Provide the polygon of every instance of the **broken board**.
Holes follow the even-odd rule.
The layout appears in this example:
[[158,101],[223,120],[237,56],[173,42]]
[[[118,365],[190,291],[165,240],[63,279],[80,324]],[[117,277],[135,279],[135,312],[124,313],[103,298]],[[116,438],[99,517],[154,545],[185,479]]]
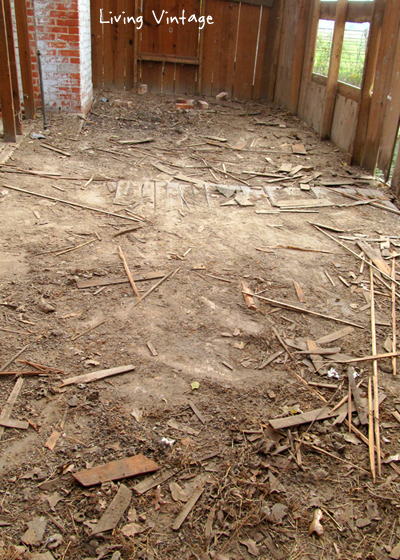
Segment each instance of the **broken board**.
[[137,475],[155,471],[159,469],[158,465],[153,461],[145,457],[141,454],[126,458],[101,465],[76,473],[72,473],[75,479],[81,484],[86,487],[96,485],[105,482],[119,480]]

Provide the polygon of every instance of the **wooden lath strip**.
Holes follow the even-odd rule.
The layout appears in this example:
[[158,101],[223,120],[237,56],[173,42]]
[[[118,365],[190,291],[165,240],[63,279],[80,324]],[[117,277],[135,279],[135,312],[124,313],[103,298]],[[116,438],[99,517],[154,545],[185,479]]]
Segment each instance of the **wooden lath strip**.
[[316,46],[318,31],[318,27],[320,16],[321,4],[320,0],[313,0],[310,8],[305,52],[304,57],[301,83],[298,107],[298,115],[304,118],[305,106],[307,95],[308,87],[312,77]]
[[329,137],[331,132],[337,90],[339,71],[344,35],[348,6],[348,0],[338,0],[337,3],[335,24],[332,43],[329,69],[325,95],[324,105],[320,130],[320,134],[322,138]]

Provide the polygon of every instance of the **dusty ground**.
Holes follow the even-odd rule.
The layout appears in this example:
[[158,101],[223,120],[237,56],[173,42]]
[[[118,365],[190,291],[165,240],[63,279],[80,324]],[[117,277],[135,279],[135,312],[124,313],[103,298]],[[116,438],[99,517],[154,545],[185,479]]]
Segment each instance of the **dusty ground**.
[[[173,559],[362,559],[399,558],[395,548],[400,540],[398,517],[398,473],[386,463],[375,485],[369,473],[368,446],[348,435],[347,425],[325,420],[277,433],[269,427],[269,419],[322,407],[322,397],[334,404],[347,394],[347,365],[334,363],[339,379],[317,374],[308,356],[284,349],[278,339],[304,344],[345,327],[341,323],[271,306],[258,298],[256,311],[248,308],[243,298],[241,280],[254,292],[361,325],[345,337],[330,344],[352,358],[371,354],[368,272],[353,255],[314,229],[309,220],[343,230],[348,248],[358,251],[353,236],[380,239],[392,235],[390,251],[398,253],[399,215],[368,205],[339,208],[352,202],[333,189],[320,195],[336,204],[310,213],[262,213],[273,209],[263,187],[281,186],[295,198],[315,199],[315,193],[297,189],[302,181],[318,188],[320,178],[358,180],[358,186],[378,188],[360,169],[348,168],[343,155],[329,143],[321,143],[313,131],[274,106],[259,103],[211,102],[209,111],[176,112],[172,96],[124,96],[135,104],[132,108],[113,106],[114,92],[100,92],[85,123],[75,116],[51,115],[45,142],[70,154],[66,156],[41,147],[41,141],[26,136],[0,169],[1,244],[0,249],[0,367],[9,371],[35,370],[20,359],[64,371],[25,378],[11,417],[31,422],[28,431],[5,428],[0,443],[1,495],[1,559],[29,558],[28,552],[44,553],[49,550],[55,559]],[[168,481],[142,495],[134,492],[130,506],[114,531],[92,536],[92,524],[102,516],[118,489],[119,482],[84,489],[70,473],[139,453],[156,461],[162,471],[177,469]],[[400,426],[392,414],[400,404],[397,382],[388,359],[380,361],[379,384],[386,397],[380,409],[382,449],[386,456],[398,453]],[[126,278],[118,247],[122,249],[133,276],[176,271],[139,305],[129,283],[77,288],[80,281]],[[376,279],[377,352],[385,352],[384,343],[392,334],[390,292]],[[62,378],[133,363],[135,371],[88,384],[60,388]],[[189,497],[199,483],[205,490],[178,532],[170,528],[184,504],[172,498],[169,484],[177,482]],[[245,171],[276,173],[284,163],[303,166],[298,178],[268,183],[269,177],[255,177]],[[8,185],[116,213],[122,217],[106,215],[6,189]],[[245,187],[241,197],[253,206],[220,206],[228,200],[216,188],[216,183]],[[47,527],[36,545],[20,548],[28,523],[43,516]],[[322,507],[324,536],[308,535],[313,512]],[[133,181],[123,205],[113,204],[117,180]],[[1,379],[0,403],[3,407],[16,381],[13,375]],[[364,362],[357,369],[366,389],[372,366]],[[52,451],[44,446],[54,429],[62,434]],[[156,283],[155,279],[136,283],[141,296]],[[293,155],[292,144],[304,143],[308,155]],[[336,383],[336,390],[308,386],[308,382]],[[148,138],[156,141],[133,146],[117,142]],[[294,281],[302,288],[307,303],[298,303]],[[130,489],[147,475],[123,480]],[[137,534],[128,537],[126,526],[135,521]],[[275,361],[260,369],[268,357],[281,350]],[[189,401],[203,414],[204,423],[192,412]],[[142,228],[115,237],[116,233],[137,225]],[[176,440],[171,447],[160,444],[162,437]],[[198,183],[176,180],[177,173]],[[39,120],[29,130],[41,133]],[[27,346],[10,366],[9,360]],[[331,454],[308,447],[307,442]],[[377,250],[380,243],[368,241]]]

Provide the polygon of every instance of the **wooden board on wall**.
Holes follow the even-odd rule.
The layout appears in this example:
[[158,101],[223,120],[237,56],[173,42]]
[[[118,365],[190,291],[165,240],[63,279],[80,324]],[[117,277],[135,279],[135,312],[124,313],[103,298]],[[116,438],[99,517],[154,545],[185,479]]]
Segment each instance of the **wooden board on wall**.
[[202,68],[202,80],[200,93],[203,95],[210,96],[212,95],[212,90],[215,46],[219,32],[218,26],[219,8],[220,0],[206,0],[206,6],[207,14],[213,18],[214,24],[206,26],[204,30],[203,41],[203,54],[201,62]]
[[362,166],[370,172],[374,173],[378,157],[379,146],[381,141],[384,118],[390,86],[394,58],[396,53],[395,48],[399,31],[400,13],[400,4],[398,0],[387,0],[386,5],[378,56],[374,85],[368,122],[368,125],[362,159]]
[[309,0],[287,0],[284,7],[278,68],[275,96],[274,100],[280,105],[286,108],[293,113],[297,113],[299,97],[302,67],[305,49],[309,6]]
[[19,0],[14,2],[18,41],[18,45],[20,65],[22,86],[24,98],[24,105],[25,117],[28,119],[35,119],[35,105],[31,55],[28,24],[26,2],[25,0]]
[[393,67],[391,83],[389,89],[389,94],[387,98],[387,102],[386,111],[382,134],[382,139],[379,150],[378,165],[379,169],[384,172],[385,181],[388,181],[397,138],[399,130],[400,112],[400,31],[397,39],[396,54]]
[[[272,61],[268,58],[269,49],[273,50],[275,34],[270,32],[271,23],[273,18],[272,10],[262,7],[262,14],[259,32],[259,42],[255,76],[252,99],[268,98],[268,91],[269,79],[271,72]],[[279,3],[275,1],[274,5],[279,5]],[[274,26],[276,31],[277,26]]]
[[[215,26],[214,59],[213,70],[212,95],[215,95],[222,91],[226,91],[232,96],[232,91],[234,68],[234,58],[236,49],[238,18],[239,18],[240,4],[227,2],[226,0],[218,0],[218,11],[216,15]],[[219,56],[215,56],[216,52]]]
[[339,94],[338,94],[336,99],[335,108],[332,125],[331,136],[332,141],[341,149],[348,153],[351,151],[357,118],[358,110],[358,103]]
[[11,75],[10,64],[8,53],[7,37],[5,17],[3,2],[4,1],[0,0],[0,101],[1,105],[4,134],[4,140],[7,142],[16,142],[16,134],[14,114],[14,110]]
[[92,81],[95,88],[103,87],[103,27],[100,21],[100,10],[99,3],[94,0],[91,3],[91,34],[92,56]]
[[237,50],[233,91],[233,96],[242,99],[251,99],[252,95],[254,70],[256,62],[258,35],[262,14],[262,7],[242,3],[240,9],[240,15],[237,44]]
[[308,85],[307,90],[305,97],[305,102],[302,119],[311,126],[312,126],[315,131],[319,131],[321,123],[323,104],[325,96],[325,87],[320,85],[315,82],[311,81]]

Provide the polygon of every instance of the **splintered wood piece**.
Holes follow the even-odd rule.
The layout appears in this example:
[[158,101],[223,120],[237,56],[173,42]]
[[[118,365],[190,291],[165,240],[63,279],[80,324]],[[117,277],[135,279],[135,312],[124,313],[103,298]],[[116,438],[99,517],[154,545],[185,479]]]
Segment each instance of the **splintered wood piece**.
[[372,381],[370,376],[368,379],[368,394],[369,424],[368,439],[369,451],[371,474],[375,483],[376,477],[375,456],[374,433],[374,415],[372,393]]
[[350,325],[359,328],[364,329],[364,326],[352,322],[327,315],[317,312],[306,309],[283,302],[264,297],[257,294],[253,294],[246,292],[243,293],[248,293],[248,295],[252,295],[257,298],[265,301],[271,304],[271,305],[281,307],[303,313],[321,317],[327,319]]
[[138,291],[129,268],[122,250],[120,246],[118,246],[119,255],[123,263],[124,268],[127,275],[132,288],[136,296],[137,296],[140,302],[140,298],[141,299]]
[[204,492],[205,488],[199,485],[195,490],[191,497],[181,512],[177,517],[172,527],[173,530],[179,530],[181,526],[198,500]]
[[207,423],[206,422],[203,415],[202,414],[194,404],[193,402],[189,401],[189,405],[194,413],[201,422],[203,424]]
[[[25,379],[21,377],[17,379],[17,380],[0,414],[0,420],[6,420],[10,419],[14,405],[17,400],[23,384]],[[4,432],[4,427],[0,425],[0,440]]]
[[338,331],[336,331],[328,335],[323,336],[316,340],[317,345],[318,344],[326,344],[331,343],[344,337],[353,332],[354,332],[354,328],[352,327],[346,327]]
[[86,374],[81,375],[68,378],[63,380],[61,387],[73,384],[82,383],[87,383],[115,375],[124,373],[135,370],[135,366],[131,364],[126,366],[121,366],[104,370],[100,370]]
[[355,404],[361,424],[366,425],[368,424],[368,417],[364,408],[362,404],[360,392],[355,381],[354,374],[354,370],[351,366],[348,369],[348,375],[349,385],[351,388],[351,392],[354,398]]
[[57,442],[61,435],[62,434],[55,430],[54,430],[51,435],[48,439],[44,446],[48,448],[48,449],[53,450]]
[[5,427],[11,428],[22,429],[26,430],[29,426],[29,422],[10,419],[0,419],[0,426]]
[[20,350],[11,358],[0,368],[0,372],[2,372],[6,370],[14,361],[15,360],[28,348],[29,344],[25,346]]
[[306,341],[308,349],[310,353],[310,357],[317,372],[321,374],[321,370],[324,366],[324,361],[320,358],[318,354],[312,352],[318,351],[318,348],[314,340],[308,340]]
[[40,142],[40,146],[65,156],[70,157],[71,155],[71,154],[48,144],[42,142],[41,144]]
[[138,144],[154,142],[155,140],[156,139],[150,137],[142,140],[124,140],[118,141],[119,144],[124,145],[134,145]]
[[[105,286],[124,283],[128,283],[130,281],[128,279],[124,278],[109,279],[105,278],[100,278],[79,282],[77,282],[76,287],[80,289],[91,287]],[[132,276],[135,283],[140,281],[155,280],[161,278],[165,275],[165,271],[155,272],[156,273],[143,274]]]
[[155,348],[151,342],[149,341],[146,343],[149,350],[152,356],[154,357],[158,356],[158,354]]
[[357,240],[357,244],[360,248],[381,272],[385,273],[387,276],[391,276],[391,270],[390,266],[386,263],[380,254],[380,251],[376,251],[365,242],[361,240]]
[[[336,410],[332,410],[328,407],[325,407],[287,417],[269,420],[270,426],[276,430],[283,429],[311,422],[324,420],[328,418],[333,418],[334,416],[338,416],[344,412],[347,413],[347,404],[346,402]],[[353,409],[356,410],[353,402]],[[347,395],[346,400],[347,402]]]
[[123,484],[122,483],[116,495],[98,522],[94,527],[92,533],[93,535],[114,529],[118,524],[121,518],[130,504],[132,496],[132,492],[128,487]]
[[143,481],[137,484],[133,489],[140,495],[145,493],[149,490],[160,485],[164,482],[168,480],[177,474],[178,474],[179,470],[175,469],[171,469],[164,472],[163,473],[159,473],[153,476],[149,477]]
[[138,455],[122,459],[91,468],[91,469],[81,471],[77,473],[72,473],[75,479],[81,484],[86,487],[96,485],[105,482],[118,480],[150,472],[153,472],[159,469],[158,465],[153,461],[145,457],[141,454]]
[[293,153],[296,154],[303,155],[307,155],[307,152],[305,148],[304,144],[294,144],[292,147]]
[[[374,416],[375,443],[377,448],[377,461],[378,475],[381,476],[381,457],[380,436],[379,413],[378,386],[378,364],[375,359],[373,362],[373,376],[372,380],[373,384],[373,394]],[[376,327],[375,310],[374,285],[374,271],[370,265],[370,283],[371,305],[371,327],[372,349],[372,354],[377,355]]]
[[257,308],[253,295],[251,295],[250,290],[250,288],[246,285],[244,281],[242,281],[242,288],[243,292],[242,292],[246,303],[249,309],[256,310]]
[[296,292],[299,302],[304,303],[306,303],[306,299],[304,293],[302,289],[297,281],[294,281],[294,284]]

